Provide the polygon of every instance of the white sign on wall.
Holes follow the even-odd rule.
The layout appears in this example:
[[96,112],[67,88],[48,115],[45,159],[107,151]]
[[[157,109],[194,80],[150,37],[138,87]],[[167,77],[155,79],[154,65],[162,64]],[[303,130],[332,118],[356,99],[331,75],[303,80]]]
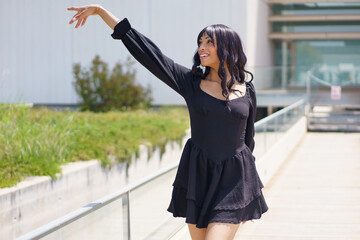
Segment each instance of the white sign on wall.
[[342,99],[341,98],[341,86],[332,86],[331,89],[331,99],[336,100]]

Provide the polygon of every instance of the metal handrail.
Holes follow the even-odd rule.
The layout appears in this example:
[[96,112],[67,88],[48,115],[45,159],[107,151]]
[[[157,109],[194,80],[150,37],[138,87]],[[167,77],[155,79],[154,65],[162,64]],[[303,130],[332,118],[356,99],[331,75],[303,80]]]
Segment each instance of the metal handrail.
[[279,116],[305,103],[305,99],[301,99],[296,102],[274,113],[260,120],[255,123],[255,128],[259,127],[261,125],[265,124],[270,121]]
[[[268,137],[272,135],[271,139],[274,140],[274,136],[277,142],[281,134],[279,131],[280,129],[284,130],[287,126],[284,126],[285,121],[287,123],[287,118],[288,120],[287,114],[293,111],[298,108],[300,108],[301,117],[304,113],[303,106],[306,106],[305,98],[302,98],[294,103],[268,116],[260,120],[255,123],[255,133],[262,133],[262,151],[256,153],[258,158],[261,158],[263,154],[265,154],[268,150],[268,145],[270,146],[276,143],[273,141],[268,143]],[[279,123],[282,116],[285,116],[282,120],[283,122]],[[271,128],[271,135],[268,135]],[[291,120],[294,118],[288,118]],[[300,115],[297,116],[300,117]]]
[[311,80],[313,80],[322,84],[330,88],[334,86],[334,85],[323,80],[317,77],[312,74],[313,68],[311,70],[307,71],[306,84],[306,89],[307,101],[307,105],[309,106],[307,111],[307,115],[309,115],[310,111],[310,107],[311,103],[310,103],[311,85]]
[[[312,70],[307,71],[306,84],[307,105],[306,115],[309,116],[310,116],[311,108],[312,105],[311,100],[311,80],[313,80],[317,82],[330,88],[332,88],[334,85],[319,78],[313,75],[312,73],[315,68],[310,69]],[[307,121],[308,129],[311,121]]]
[[177,167],[179,163],[176,162],[146,177],[126,186],[117,192],[108,195],[98,200],[80,208],[62,217],[19,237],[17,240],[39,239],[69,224],[82,217],[91,213],[100,208],[105,206],[112,202],[125,196],[127,201],[127,212],[126,216],[127,220],[127,225],[126,227],[127,231],[125,239],[130,239],[130,216],[129,195],[130,191],[132,191],[148,183],[169,172]]
[[312,78],[318,82],[322,83],[322,84],[327,86],[332,87],[333,85],[315,76],[311,74],[311,71],[310,73],[310,78]]

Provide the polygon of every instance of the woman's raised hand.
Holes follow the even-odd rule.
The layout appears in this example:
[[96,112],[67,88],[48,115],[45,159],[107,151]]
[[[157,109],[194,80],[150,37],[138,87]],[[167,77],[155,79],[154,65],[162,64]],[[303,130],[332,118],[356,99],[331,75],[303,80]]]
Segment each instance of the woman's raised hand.
[[96,4],[90,4],[92,5],[88,5],[79,7],[70,7],[66,9],[70,11],[72,10],[77,12],[70,21],[69,24],[71,24],[76,21],[78,21],[75,27],[76,28],[77,28],[81,25],[82,26],[84,25],[89,15],[97,15],[100,7],[100,5]]

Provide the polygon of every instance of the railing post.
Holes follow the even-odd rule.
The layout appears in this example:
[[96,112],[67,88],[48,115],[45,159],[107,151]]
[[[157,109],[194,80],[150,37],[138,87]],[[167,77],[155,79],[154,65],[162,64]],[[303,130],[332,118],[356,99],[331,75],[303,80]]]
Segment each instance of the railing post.
[[279,129],[278,118],[275,118],[275,138],[277,142],[279,135],[278,133]]
[[309,118],[311,105],[310,100],[311,88],[310,90],[311,84],[310,86],[311,75],[311,71],[307,71],[306,88],[307,101],[306,102],[306,111],[305,111],[307,122],[307,129],[309,129]]
[[266,142],[267,138],[266,140],[267,128],[267,123],[265,123],[264,126],[264,146],[265,152],[267,150],[267,146]]
[[281,42],[282,46],[282,66],[281,89],[286,89],[287,77],[287,54],[288,50],[287,49],[287,44],[288,44],[285,40]]
[[311,72],[309,71],[307,71],[306,86],[307,101],[307,105],[310,105],[310,82]]
[[124,240],[131,240],[130,223],[130,191],[128,191],[122,200],[123,220],[123,234]]

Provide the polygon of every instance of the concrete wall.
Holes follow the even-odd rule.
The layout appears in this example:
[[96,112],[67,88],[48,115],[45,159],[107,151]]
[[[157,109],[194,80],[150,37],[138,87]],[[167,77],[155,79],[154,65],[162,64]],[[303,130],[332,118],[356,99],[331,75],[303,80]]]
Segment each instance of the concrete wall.
[[270,67],[273,66],[273,62],[272,45],[271,41],[268,37],[269,32],[271,32],[271,25],[267,19],[270,14],[271,16],[271,9],[266,1],[260,0],[258,1],[248,0],[247,11],[248,12],[247,19],[248,27],[252,30],[248,30],[246,36],[247,40],[246,51],[247,53],[249,70],[254,74],[254,84],[257,90],[270,88],[272,84],[272,79],[273,69]]
[[256,161],[257,170],[262,181],[265,186],[269,183],[270,179],[274,176],[277,171],[282,164],[289,156],[296,146],[303,138],[307,131],[307,121],[305,115],[294,125],[287,131],[281,139],[268,150],[266,152],[263,156]]
[[[89,17],[84,27],[75,30],[73,25],[67,24],[74,13],[65,9],[70,6],[78,6],[89,4],[87,0],[68,0],[58,1],[36,0],[31,1],[21,0],[0,1],[0,28],[3,32],[0,36],[0,102],[65,103],[76,103],[78,100],[72,84],[73,80],[72,67],[73,63],[81,63],[84,67],[89,65],[94,56],[98,54],[112,68],[116,62],[125,60],[129,54],[120,41],[113,40],[110,35],[113,31],[97,16]],[[147,36],[155,42],[165,54],[171,57],[177,62],[190,68],[192,64],[192,57],[196,49],[196,38],[201,29],[210,24],[221,23],[236,29],[242,39],[249,62],[249,66],[261,66],[270,64],[271,55],[267,38],[267,7],[263,0],[226,0],[222,1],[212,0],[175,0],[171,1],[163,0],[125,0],[121,1],[109,0],[99,0],[95,2],[102,5],[119,18],[128,17],[133,27]],[[151,84],[153,90],[154,104],[184,104],[182,98],[174,91],[154,77],[140,65],[136,64],[138,82],[144,85]]]
[[256,1],[252,0],[247,0],[247,15],[246,22],[248,28],[246,32],[246,51],[248,59],[248,63],[249,67],[268,67],[272,66],[273,62],[271,51],[271,42],[268,37],[268,33],[271,32],[271,24],[268,23],[268,16],[271,15],[271,10],[269,6],[266,1],[260,0]]
[[34,177],[26,179],[14,187],[0,189],[0,239],[13,239],[79,208],[104,196],[117,191],[125,186],[173,163],[179,161],[182,149],[186,141],[190,136],[190,132],[188,130],[186,136],[183,138],[181,146],[175,142],[171,142],[166,145],[165,152],[160,159],[160,150],[156,149],[150,158],[148,158],[148,149],[142,145],[139,158],[133,157],[132,162],[129,167],[124,164],[118,164],[109,169],[102,168],[100,162],[95,160],[82,162],[71,163],[63,167],[63,173],[57,180],[53,180],[49,177]]

